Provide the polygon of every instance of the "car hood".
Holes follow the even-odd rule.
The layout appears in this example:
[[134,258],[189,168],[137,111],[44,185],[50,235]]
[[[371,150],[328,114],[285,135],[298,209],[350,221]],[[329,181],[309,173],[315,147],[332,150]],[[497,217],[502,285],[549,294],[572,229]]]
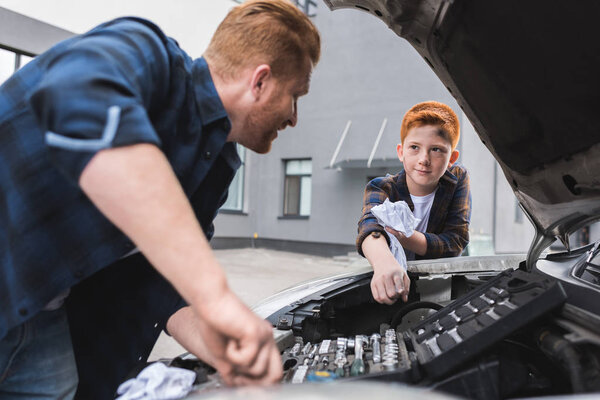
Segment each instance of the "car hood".
[[381,20],[417,50],[453,95],[475,128],[482,141],[497,160],[525,212],[536,228],[536,236],[529,250],[527,264],[530,269],[542,251],[558,238],[568,247],[569,234],[600,217],[600,121],[596,116],[600,108],[600,44],[595,33],[600,3],[593,1],[576,2],[512,1],[493,2],[476,0],[324,0],[330,9],[353,8],[368,12]]

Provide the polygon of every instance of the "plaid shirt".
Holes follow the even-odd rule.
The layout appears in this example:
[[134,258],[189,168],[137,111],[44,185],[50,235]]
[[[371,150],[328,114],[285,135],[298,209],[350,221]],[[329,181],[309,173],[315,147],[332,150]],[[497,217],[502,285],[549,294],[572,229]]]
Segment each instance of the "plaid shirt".
[[[87,33],[61,42],[26,65],[0,87],[0,339],[9,330],[34,315],[58,294],[113,263],[134,248],[132,242],[104,217],[86,197],[78,186],[79,176],[90,159],[102,149],[139,143],[153,143],[164,152],[192,205],[208,239],[214,234],[212,222],[220,205],[224,202],[229,184],[240,164],[234,143],[225,143],[231,125],[213,83],[205,59],[193,60],[149,21],[133,18],[122,18],[103,24]],[[162,316],[153,321],[163,325]],[[108,287],[104,295],[114,296]],[[130,316],[135,318],[136,310],[130,310]],[[147,299],[150,305],[154,299],[150,294]]]
[[[471,214],[471,198],[467,171],[461,166],[453,164],[440,179],[431,210],[425,235],[427,243],[427,250],[424,256],[415,255],[417,259],[428,259],[459,256],[469,242],[469,225]],[[414,212],[414,206],[406,182],[405,172],[401,171],[398,175],[376,178],[369,182],[365,190],[362,216],[358,223],[358,235],[356,243],[359,254],[364,255],[362,251],[362,244],[365,238],[374,231],[385,232],[383,227],[377,221],[370,211],[372,207],[383,203],[387,197],[392,202],[404,200]],[[387,241],[389,246],[389,239],[387,235],[383,234]]]

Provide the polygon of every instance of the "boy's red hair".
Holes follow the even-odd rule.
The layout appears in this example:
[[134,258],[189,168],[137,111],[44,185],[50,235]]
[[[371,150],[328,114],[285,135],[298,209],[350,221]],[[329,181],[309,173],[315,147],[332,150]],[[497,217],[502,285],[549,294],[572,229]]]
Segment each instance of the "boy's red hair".
[[459,140],[460,136],[460,127],[458,118],[452,109],[448,106],[442,103],[435,101],[426,101],[415,105],[407,111],[403,118],[401,129],[401,143],[403,144],[409,130],[415,127],[428,125],[439,126],[441,133],[451,144],[452,150],[454,151]]

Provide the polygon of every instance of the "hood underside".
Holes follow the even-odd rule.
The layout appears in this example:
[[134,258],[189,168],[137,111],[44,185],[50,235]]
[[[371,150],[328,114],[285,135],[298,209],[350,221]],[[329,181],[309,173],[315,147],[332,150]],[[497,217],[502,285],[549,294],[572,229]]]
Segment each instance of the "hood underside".
[[595,29],[600,11],[600,1],[569,2],[523,1],[436,0],[324,0],[331,9],[352,8],[368,12],[380,19],[400,36],[409,41],[427,62],[457,101],[487,147],[499,163],[523,208],[535,226],[537,234],[527,260],[530,267],[542,250],[558,237],[565,243],[569,234],[600,217],[600,120],[596,116],[600,108],[600,44]]

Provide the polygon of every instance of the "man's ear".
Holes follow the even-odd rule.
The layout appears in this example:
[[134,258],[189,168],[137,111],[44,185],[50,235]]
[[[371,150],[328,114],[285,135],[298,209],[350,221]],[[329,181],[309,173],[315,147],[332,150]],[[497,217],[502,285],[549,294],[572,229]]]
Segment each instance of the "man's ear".
[[401,143],[400,142],[397,146],[397,152],[398,158],[402,163],[403,161],[403,148]]
[[452,153],[448,164],[448,168],[452,166],[457,160],[459,156],[459,152],[458,150],[454,150]]
[[271,67],[267,64],[261,64],[256,67],[252,74],[251,81],[251,91],[255,98],[255,100],[259,100],[264,93],[267,87],[269,82],[272,78],[272,74]]

